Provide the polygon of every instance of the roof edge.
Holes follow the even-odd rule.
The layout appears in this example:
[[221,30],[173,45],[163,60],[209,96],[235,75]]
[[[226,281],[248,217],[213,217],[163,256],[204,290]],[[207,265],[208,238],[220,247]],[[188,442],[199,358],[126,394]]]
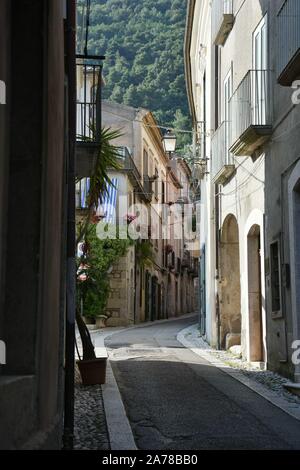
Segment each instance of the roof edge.
[[193,95],[192,86],[192,79],[191,62],[190,55],[191,41],[194,19],[194,15],[196,0],[188,0],[187,5],[187,13],[185,33],[184,46],[184,52],[185,74],[185,79],[188,99],[189,107],[193,122],[194,127],[197,122],[195,106]]

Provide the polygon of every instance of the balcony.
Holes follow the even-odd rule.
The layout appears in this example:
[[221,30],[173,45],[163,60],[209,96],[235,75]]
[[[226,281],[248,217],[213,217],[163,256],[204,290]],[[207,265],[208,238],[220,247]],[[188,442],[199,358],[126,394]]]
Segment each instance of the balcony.
[[214,44],[222,46],[224,45],[229,34],[233,27],[234,22],[233,5],[233,0],[213,0],[212,5],[212,36]]
[[230,146],[229,151],[236,156],[250,156],[269,139],[272,132],[272,113],[271,96],[269,90],[269,70],[250,70],[246,75],[234,93],[230,101],[230,114],[231,118],[230,141]]
[[189,251],[185,251],[183,255],[182,262],[182,268],[189,268],[190,266],[191,260],[191,256]]
[[134,188],[139,189],[141,188],[141,176],[139,171],[136,166],[132,156],[131,155],[127,147],[119,147],[119,153],[118,162],[120,166],[120,170],[127,173],[130,180]]
[[152,188],[152,182],[149,177],[145,176],[144,175],[143,182],[140,173],[134,162],[133,158],[128,151],[127,147],[119,147],[119,156],[118,160],[120,165],[120,171],[126,172],[131,183],[133,187],[140,197],[146,202],[151,202],[153,193]]
[[212,179],[215,184],[223,184],[235,173],[235,168],[234,159],[232,155],[229,151],[230,131],[230,122],[223,122],[219,128],[218,128],[213,136],[212,141]]
[[152,185],[152,181],[149,176],[144,176],[143,179],[143,187],[142,185],[143,191],[141,195],[145,202],[151,202],[152,200],[153,192]]
[[188,270],[188,274],[192,276],[193,278],[197,278],[199,275],[199,262],[198,258],[191,257],[191,261],[190,266]]
[[277,36],[278,40],[277,47],[277,68],[278,84],[285,86],[291,86],[294,81],[300,78],[300,9],[300,4],[299,0],[286,0],[279,12],[277,16]]
[[101,131],[101,101],[102,79],[102,59],[94,57],[86,58],[81,56],[77,58],[76,68],[77,88],[76,113],[76,156],[77,176],[81,178],[90,176],[91,171],[95,163],[96,158],[100,143]]
[[174,270],[175,268],[175,253],[173,250],[172,252],[167,254],[167,265],[169,269],[170,270]]

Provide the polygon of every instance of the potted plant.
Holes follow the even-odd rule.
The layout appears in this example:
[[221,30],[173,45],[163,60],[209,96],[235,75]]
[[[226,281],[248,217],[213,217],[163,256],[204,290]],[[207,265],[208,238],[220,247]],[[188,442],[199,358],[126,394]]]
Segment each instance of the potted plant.
[[[108,169],[119,169],[118,158],[118,147],[111,144],[111,141],[121,136],[120,132],[109,129],[101,129],[100,143],[93,170],[90,176],[90,185],[87,203],[86,211],[78,226],[77,245],[83,241],[86,246],[83,255],[86,259],[90,250],[87,239],[87,236],[90,226],[99,222],[98,218],[95,214],[104,195],[107,191],[108,186],[112,184],[108,174]],[[81,340],[82,350],[82,354],[78,353],[79,357],[77,363],[81,376],[83,385],[88,385],[101,384],[105,383],[107,357],[96,357],[95,350],[89,331],[83,319],[81,310],[82,304],[82,288],[87,294],[88,290],[93,291],[97,283],[93,276],[93,268],[90,267],[89,263],[85,263],[85,267],[80,269],[79,274],[77,271],[77,293],[76,320]],[[85,142],[90,139],[84,138]],[[82,259],[79,263],[82,264]]]
[[99,315],[96,318],[96,327],[99,328],[105,328],[107,325],[107,321],[110,317],[110,315],[104,313]]

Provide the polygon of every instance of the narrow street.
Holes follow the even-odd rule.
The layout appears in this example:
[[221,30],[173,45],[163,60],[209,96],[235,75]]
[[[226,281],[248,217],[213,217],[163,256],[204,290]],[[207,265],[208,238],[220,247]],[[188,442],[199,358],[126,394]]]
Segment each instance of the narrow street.
[[300,447],[300,422],[279,409],[251,390],[184,347],[177,341],[176,336],[183,329],[196,322],[196,316],[183,319],[131,329],[113,335],[106,343],[114,372],[132,429],[138,449],[158,450],[243,449],[295,449]]

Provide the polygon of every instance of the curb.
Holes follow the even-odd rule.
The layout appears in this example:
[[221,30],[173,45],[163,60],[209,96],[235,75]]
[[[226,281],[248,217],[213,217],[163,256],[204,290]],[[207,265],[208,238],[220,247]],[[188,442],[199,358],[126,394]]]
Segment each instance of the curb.
[[[196,324],[182,330],[177,334],[177,341],[181,343],[185,347],[222,371],[255,392],[280,409],[294,418],[300,421],[300,407],[296,404],[288,404],[284,398],[279,397],[276,393],[271,390],[266,389],[266,387],[247,377],[243,373],[238,370],[228,366],[219,360],[211,357],[208,351],[195,346],[192,342],[188,340],[186,336],[197,328],[199,324]],[[202,339],[204,349],[206,344]],[[207,346],[207,350],[209,350],[209,346]]]
[[130,424],[128,419],[126,413],[119,390],[118,386],[113,373],[109,359],[107,362],[106,384],[102,385],[103,400],[110,445],[111,450],[137,450]]

